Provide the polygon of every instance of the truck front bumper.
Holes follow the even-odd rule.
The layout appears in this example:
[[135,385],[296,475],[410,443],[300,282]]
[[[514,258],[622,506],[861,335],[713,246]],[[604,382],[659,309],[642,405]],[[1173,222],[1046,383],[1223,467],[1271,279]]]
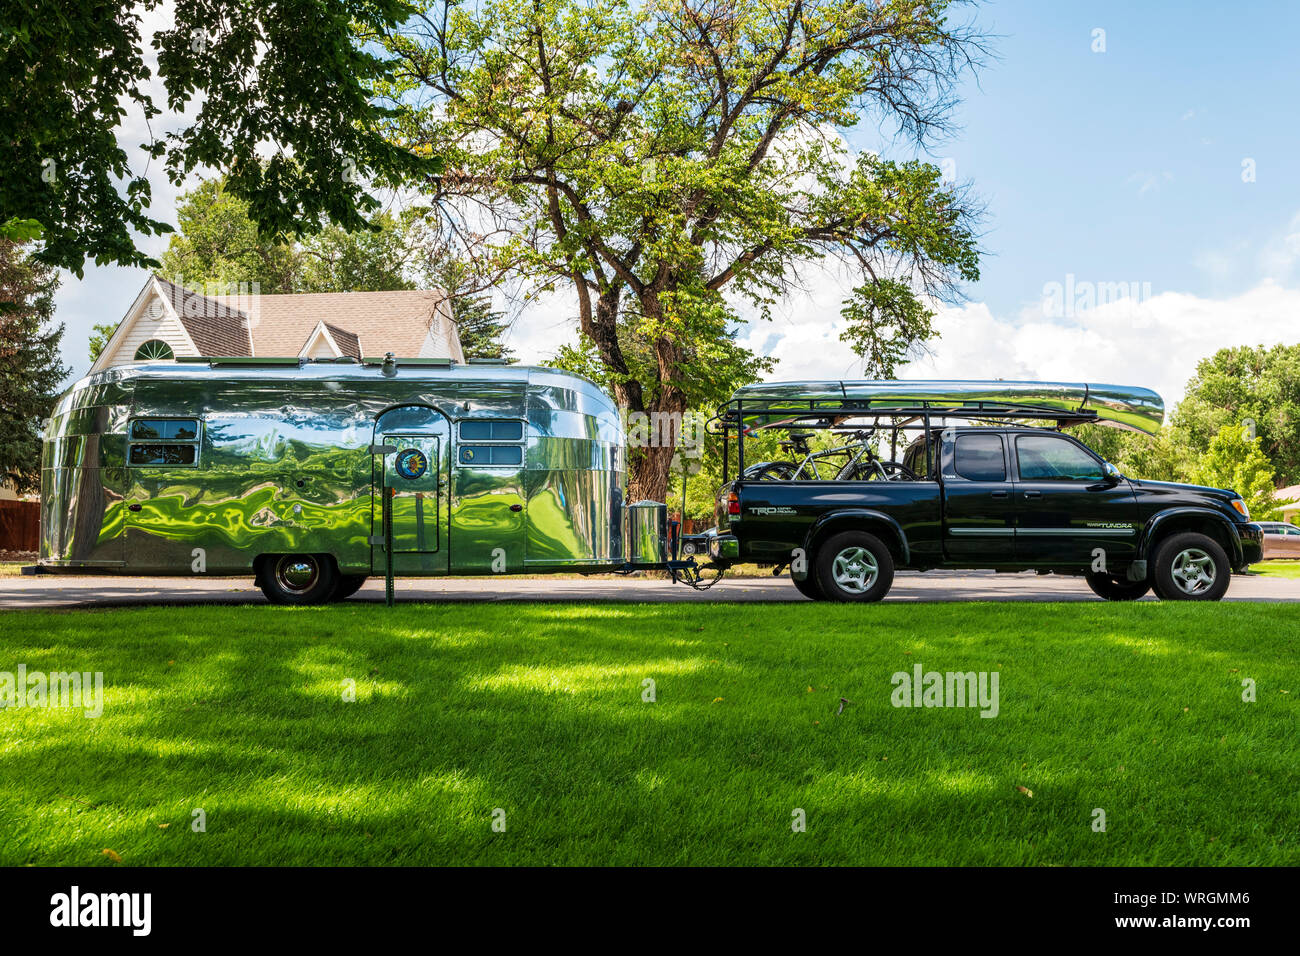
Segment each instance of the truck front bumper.
[[1242,559],[1242,566],[1233,570],[1244,570],[1245,567],[1263,560],[1263,530],[1260,525],[1252,523],[1235,525],[1241,549]]

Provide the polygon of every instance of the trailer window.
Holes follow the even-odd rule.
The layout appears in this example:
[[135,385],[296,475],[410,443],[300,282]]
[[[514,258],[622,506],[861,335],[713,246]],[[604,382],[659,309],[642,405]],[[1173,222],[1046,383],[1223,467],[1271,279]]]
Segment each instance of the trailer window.
[[998,435],[963,434],[958,436],[955,443],[955,471],[960,477],[974,481],[1005,481],[1006,473],[1002,438]]
[[461,464],[486,465],[518,465],[522,463],[522,447],[515,445],[461,445],[459,451],[459,460]]
[[132,445],[130,452],[130,464],[135,465],[194,465],[196,460],[196,449],[194,445],[167,444],[165,445]]
[[138,440],[193,441],[198,437],[198,421],[191,419],[137,419],[132,424],[131,437]]
[[128,464],[139,466],[192,466],[197,464],[199,424],[196,419],[136,419],[131,424],[129,434],[133,442],[129,447]]
[[522,439],[523,429],[523,423],[519,421],[507,421],[480,420],[460,422],[460,438],[465,441],[518,441]]

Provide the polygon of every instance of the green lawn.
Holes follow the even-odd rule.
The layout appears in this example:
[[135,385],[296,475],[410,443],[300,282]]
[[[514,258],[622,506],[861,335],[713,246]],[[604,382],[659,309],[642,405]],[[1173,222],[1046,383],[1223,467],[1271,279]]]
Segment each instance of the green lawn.
[[[1300,608],[1267,604],[1141,604],[717,605],[351,605],[302,610],[258,607],[0,613],[0,671],[104,671],[104,716],[47,708],[0,709],[0,864],[99,864],[173,864],[1300,864]],[[938,671],[998,671],[1000,714],[984,720],[975,709],[893,708],[891,674],[919,665]],[[1242,702],[1242,678],[1257,681],[1257,703]],[[1092,831],[1094,807],[1106,811],[1107,832]],[[646,678],[656,681],[657,703],[641,701]],[[807,832],[791,831],[796,808],[806,811]],[[190,827],[196,807],[206,812],[206,833]],[[356,681],[356,702],[343,701],[344,680]],[[505,832],[491,828],[495,808],[505,811]]]
[[1287,559],[1274,559],[1250,566],[1250,570],[1265,576],[1293,579],[1300,578],[1300,561]]

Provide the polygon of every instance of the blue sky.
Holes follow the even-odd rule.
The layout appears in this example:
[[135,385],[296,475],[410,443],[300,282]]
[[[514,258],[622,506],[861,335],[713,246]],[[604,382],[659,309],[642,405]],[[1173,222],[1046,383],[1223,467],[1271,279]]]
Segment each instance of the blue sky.
[[[981,73],[978,87],[968,83],[957,119],[963,129],[955,140],[931,153],[954,158],[959,179],[970,179],[989,207],[988,258],[970,295],[997,310],[1011,310],[1039,297],[1043,283],[1071,272],[1080,278],[1150,282],[1154,292],[1179,291],[1202,296],[1239,294],[1262,278],[1253,258],[1286,228],[1300,206],[1300,62],[1294,43],[1300,31],[1300,3],[1013,2],[1006,0],[985,7],[979,20],[996,34],[999,59]],[[1242,160],[1256,160],[1256,182],[1242,182]],[[1093,52],[1092,30],[1105,29],[1105,53]],[[1232,268],[1212,268],[1228,260]]]
[[[940,313],[941,336],[925,357],[903,371],[904,377],[979,377],[1092,379],[1151,385],[1175,400],[1198,359],[1225,345],[1300,340],[1300,68],[1294,46],[1300,31],[1300,3],[1066,2],[1005,0],[980,6],[978,23],[994,35],[995,60],[964,87],[957,135],[927,152],[936,163],[946,159],[988,206],[982,278],[967,289],[969,305]],[[855,375],[854,361],[838,340],[837,317],[844,277],[832,277],[809,294],[782,304],[772,325],[752,326],[741,335],[750,346],[779,357],[778,378]],[[119,319],[144,281],[144,272],[90,266],[83,282],[66,276],[57,313],[68,325],[64,354],[76,373],[84,371],[89,326]],[[518,320],[511,341],[524,360],[544,358],[572,327],[572,304],[560,295]],[[1134,283],[1135,299],[1059,316],[1043,316],[1044,289],[1071,276],[1079,283]],[[873,125],[865,123],[846,135],[850,146],[900,158],[913,152],[906,143],[883,143]],[[155,177],[155,213],[172,220],[176,189]],[[1254,182],[1243,182],[1243,160],[1253,162]],[[1104,30],[1105,52],[1094,52],[1097,29]]]

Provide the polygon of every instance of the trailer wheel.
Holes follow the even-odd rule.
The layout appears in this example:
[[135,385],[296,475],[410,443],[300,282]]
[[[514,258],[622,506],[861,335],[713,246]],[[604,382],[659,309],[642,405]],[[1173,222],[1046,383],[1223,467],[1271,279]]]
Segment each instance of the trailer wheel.
[[1150,590],[1150,582],[1146,580],[1134,582],[1122,577],[1104,573],[1088,573],[1085,577],[1089,586],[1098,596],[1111,601],[1129,601],[1139,599]]
[[799,580],[791,575],[792,582],[798,591],[807,598],[814,600],[824,600],[825,598],[820,589],[815,572],[810,571],[803,580]]
[[894,574],[894,563],[887,547],[876,536],[860,531],[848,531],[833,536],[819,547],[814,563],[821,591],[827,600],[851,602],[872,602],[881,600],[891,587]]
[[338,583],[332,598],[335,601],[341,601],[355,594],[364,584],[368,579],[368,575],[339,574]]
[[332,559],[327,555],[294,554],[290,555],[270,555],[263,558],[258,579],[258,584],[269,601],[274,604],[291,605],[309,605],[326,603],[331,599],[338,584],[338,574]]
[[1161,543],[1156,551],[1152,579],[1155,592],[1163,600],[1220,600],[1227,590],[1231,573],[1229,561],[1223,548],[1210,537],[1196,532],[1185,532],[1172,535]]

